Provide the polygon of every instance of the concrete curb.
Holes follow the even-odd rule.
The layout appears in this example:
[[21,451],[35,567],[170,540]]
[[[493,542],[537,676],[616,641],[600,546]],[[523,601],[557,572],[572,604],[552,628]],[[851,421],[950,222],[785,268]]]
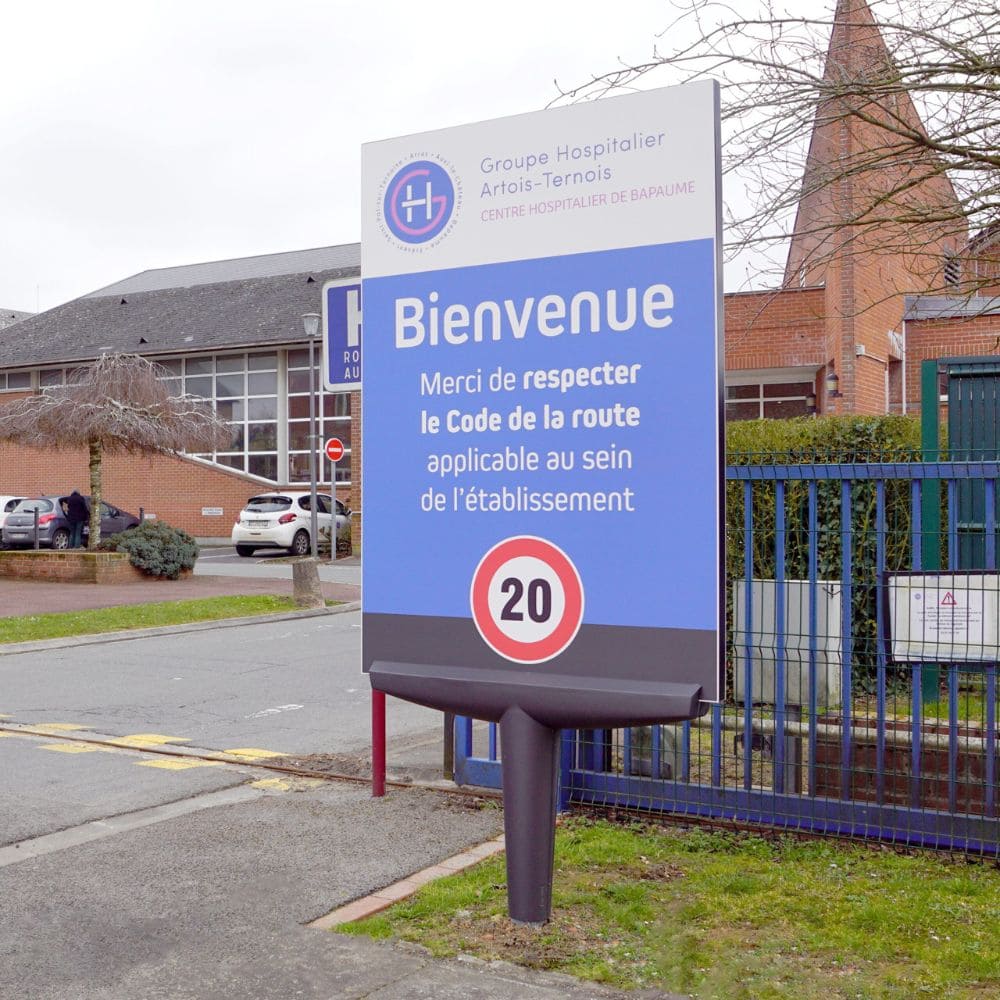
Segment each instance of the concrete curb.
[[0,657],[20,653],[101,644],[180,633],[202,631],[220,628],[231,628],[244,625],[325,616],[352,612],[361,610],[361,601],[352,601],[334,607],[233,618],[220,619],[167,626],[152,627],[17,643],[0,644]]
[[416,872],[367,896],[354,900],[307,924],[309,928],[327,930],[368,917],[412,895],[422,886],[439,878],[455,874],[505,850],[504,834],[497,837],[468,849],[437,864]]

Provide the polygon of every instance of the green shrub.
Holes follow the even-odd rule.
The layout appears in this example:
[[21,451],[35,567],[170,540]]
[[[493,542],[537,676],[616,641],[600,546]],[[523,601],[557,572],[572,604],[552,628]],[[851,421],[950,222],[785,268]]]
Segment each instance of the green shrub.
[[127,553],[133,566],[149,575],[162,578],[177,579],[181,571],[193,569],[198,553],[198,545],[190,535],[163,522],[153,520],[144,522],[137,527],[113,536],[101,542],[100,549]]
[[[782,420],[739,421],[726,425],[727,465],[816,465],[848,463],[920,462],[920,424],[916,418],[897,416],[831,416]],[[878,595],[876,511],[877,491],[875,482],[855,482],[851,489],[851,596],[854,684],[861,691],[874,686],[877,665],[876,610]],[[817,571],[820,579],[840,580],[843,566],[841,480],[816,482],[817,538]],[[889,570],[906,570],[913,567],[909,480],[885,482],[884,566]],[[809,482],[792,480],[785,483],[785,579],[807,579],[809,550]],[[775,578],[776,490],[774,482],[757,481],[750,488],[753,525],[753,577],[760,579]],[[744,482],[728,481],[727,486],[727,610],[731,635],[732,581],[745,577]]]

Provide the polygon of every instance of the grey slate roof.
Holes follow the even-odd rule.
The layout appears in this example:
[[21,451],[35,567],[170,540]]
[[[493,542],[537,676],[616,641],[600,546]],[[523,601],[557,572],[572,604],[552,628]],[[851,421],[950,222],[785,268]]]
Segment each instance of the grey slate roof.
[[[0,339],[0,369],[92,360],[104,352],[140,353],[148,356],[303,342],[301,314],[322,311],[321,287],[326,280],[359,275],[359,246],[355,245],[172,268],[142,274],[24,320]],[[291,269],[295,265],[341,262],[335,267]],[[204,279],[229,275],[227,279],[212,281]]]
[[212,284],[256,278],[334,270],[360,269],[360,243],[336,246],[177,266],[145,271],[90,293],[85,297],[89,298]]
[[0,330],[5,329],[29,317],[34,314],[27,312],[0,308]]
[[918,295],[905,297],[905,320],[957,318],[966,318],[1000,314],[1000,297],[972,296],[956,297]]

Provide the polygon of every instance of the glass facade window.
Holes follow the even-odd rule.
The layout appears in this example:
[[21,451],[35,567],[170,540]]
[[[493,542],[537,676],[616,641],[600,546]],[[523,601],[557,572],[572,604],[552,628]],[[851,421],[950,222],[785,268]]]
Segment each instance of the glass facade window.
[[812,381],[790,382],[779,382],[761,381],[726,386],[726,408],[725,413],[727,421],[768,418],[778,419],[808,415],[815,411],[815,387]]
[[[163,380],[173,394],[190,394],[211,402],[233,431],[227,449],[197,457],[278,483],[306,486],[309,482],[309,403],[310,377],[307,348],[259,353],[230,353],[211,356],[157,361],[166,370]],[[336,466],[336,484],[350,485],[351,414],[349,393],[329,394],[322,391],[321,351],[317,349],[315,366],[318,476],[320,483],[330,483],[332,467],[322,450],[327,438],[340,437],[348,453]]]
[[0,391],[30,390],[32,386],[30,372],[0,372]]
[[[310,377],[308,348],[288,351],[287,379],[288,445],[288,478],[290,484],[308,484],[310,480],[309,457],[309,409]],[[351,481],[350,458],[351,440],[350,393],[327,393],[322,389],[321,351],[317,348],[313,376],[317,389],[316,422],[317,475],[319,483],[331,483],[333,474],[333,465],[327,457],[323,447],[326,440],[337,437],[345,444],[345,455],[336,465],[335,480],[337,485],[348,485]]]
[[[309,351],[305,348],[256,352],[233,352],[208,356],[151,358],[162,370],[159,378],[172,396],[191,395],[209,402],[231,428],[231,437],[226,449],[194,457],[278,483],[299,486],[309,484],[309,398],[310,388]],[[337,437],[345,444],[345,456],[336,464],[335,481],[338,486],[350,486],[351,412],[350,393],[327,393],[322,389],[321,350],[317,345],[315,363],[318,481],[327,485],[335,472],[322,447],[327,439]],[[42,391],[75,378],[79,368],[45,368],[37,371],[38,386]],[[0,391],[32,389],[33,372],[0,372]]]
[[228,447],[213,454],[201,454],[197,457],[234,469],[278,482],[280,446],[278,416],[278,354],[274,351],[260,354],[233,353],[208,357],[160,360],[159,364],[166,369],[165,383],[173,393],[196,396],[210,402],[231,428],[231,438]]

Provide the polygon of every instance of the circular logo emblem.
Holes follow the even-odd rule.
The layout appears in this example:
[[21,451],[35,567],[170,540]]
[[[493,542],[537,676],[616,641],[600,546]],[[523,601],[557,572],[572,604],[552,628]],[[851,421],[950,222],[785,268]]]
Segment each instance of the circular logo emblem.
[[484,641],[499,655],[518,663],[537,664],[553,658],[565,650],[575,638],[582,621],[584,605],[583,587],[576,567],[562,550],[547,540],[531,536],[517,536],[501,541],[484,555],[474,572],[470,592],[473,620]]
[[439,163],[425,158],[402,165],[389,179],[384,196],[383,217],[390,232],[401,242],[412,245],[427,243],[442,233],[451,219],[456,205],[456,187],[449,172]]

